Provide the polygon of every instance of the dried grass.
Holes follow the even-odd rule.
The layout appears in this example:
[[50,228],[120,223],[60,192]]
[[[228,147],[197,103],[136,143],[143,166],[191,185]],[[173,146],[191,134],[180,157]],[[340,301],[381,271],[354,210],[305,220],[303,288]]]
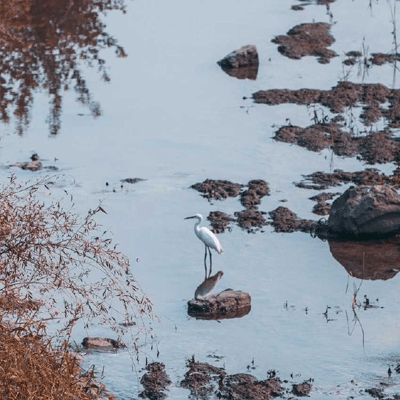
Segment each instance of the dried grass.
[[[151,333],[145,320],[154,317],[151,303],[141,290],[132,274],[128,259],[113,246],[108,231],[103,231],[93,218],[99,212],[105,212],[101,205],[94,210],[90,210],[84,219],[72,212],[73,205],[71,196],[71,208],[66,210],[60,202],[46,204],[39,200],[38,191],[47,188],[49,191],[52,183],[47,177],[29,186],[21,186],[12,175],[8,183],[0,189],[0,399],[77,399],[100,398],[105,396],[104,388],[94,382],[94,371],[82,376],[78,363],[68,344],[73,328],[78,321],[84,321],[86,327],[93,323],[103,324],[111,328],[118,338],[129,331],[133,349],[139,354],[138,339]],[[46,336],[46,324],[47,320],[57,320],[59,328],[51,339]],[[119,325],[122,320],[135,324]],[[54,343],[64,343],[55,348]]]

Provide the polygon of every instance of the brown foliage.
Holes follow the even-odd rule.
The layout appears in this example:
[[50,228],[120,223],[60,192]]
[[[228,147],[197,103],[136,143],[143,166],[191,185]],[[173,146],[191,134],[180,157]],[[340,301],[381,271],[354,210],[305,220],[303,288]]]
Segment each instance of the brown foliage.
[[0,190],[0,298],[8,299],[7,312],[12,311],[21,318],[26,318],[37,312],[34,307],[21,307],[23,301],[38,306],[49,313],[49,317],[63,323],[59,333],[69,335],[77,320],[84,320],[87,327],[91,320],[111,327],[119,335],[134,328],[120,326],[116,319],[135,322],[134,343],[136,347],[139,333],[147,331],[143,320],[143,316],[152,316],[152,304],[142,292],[134,278],[130,269],[129,260],[113,246],[108,231],[101,232],[101,227],[94,221],[94,215],[105,210],[100,206],[90,211],[84,219],[73,213],[64,209],[60,202],[45,204],[38,199],[38,189],[48,187],[52,183],[45,179],[28,187],[23,187],[11,176],[9,184]]
[[64,350],[52,348],[50,341],[45,339],[39,334],[35,333],[29,323],[20,328],[14,328],[0,321],[0,357],[1,361],[0,368],[0,398],[9,400],[24,399],[46,400],[63,399],[86,400],[98,398],[115,399],[112,395],[107,394],[103,385],[95,381],[93,370],[83,374],[79,366],[78,360],[74,354]]
[[[98,212],[105,212],[101,205],[94,210],[90,210],[85,218],[81,218],[70,210],[65,210],[60,202],[47,204],[39,200],[43,189],[49,190],[52,183],[47,177],[29,186],[21,186],[12,175],[8,184],[0,188],[0,360],[0,399],[82,399],[112,397],[106,394],[102,386],[94,381],[94,370],[82,377],[78,363],[67,342],[77,321],[83,320],[86,327],[95,322],[109,326],[119,337],[128,330],[133,348],[138,354],[138,341],[140,334],[146,335],[149,331],[143,317],[153,317],[151,303],[138,286],[130,270],[129,260],[113,246],[107,230],[101,233],[101,228],[93,219]],[[51,339],[46,336],[46,324],[47,320],[55,320],[61,326]],[[51,345],[56,342],[64,344],[56,348]],[[123,325],[118,323],[117,319],[126,321]]]
[[124,0],[8,0],[0,3],[0,119],[5,122],[10,121],[9,110],[13,106],[20,134],[29,123],[29,111],[32,105],[34,91],[39,88],[47,91],[51,97],[48,121],[51,134],[55,134],[59,132],[62,101],[61,91],[68,90],[72,83],[78,101],[89,108],[93,116],[97,116],[101,113],[99,104],[93,100],[80,71],[82,63],[91,66],[96,66],[105,82],[110,80],[105,67],[105,60],[98,56],[103,48],[114,48],[118,58],[127,56],[122,47],[118,45],[116,40],[104,31],[105,26],[101,21],[103,14],[110,10],[120,10],[125,13]]

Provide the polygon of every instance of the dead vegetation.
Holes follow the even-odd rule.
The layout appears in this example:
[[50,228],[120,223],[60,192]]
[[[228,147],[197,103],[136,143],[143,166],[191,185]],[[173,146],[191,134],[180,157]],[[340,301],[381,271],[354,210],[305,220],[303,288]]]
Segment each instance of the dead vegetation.
[[[50,190],[53,182],[45,178],[29,186],[22,186],[12,177],[0,190],[0,351],[2,362],[0,369],[0,398],[9,399],[76,399],[99,398],[105,394],[101,385],[94,383],[94,371],[83,376],[78,363],[68,344],[72,330],[78,321],[83,321],[86,327],[94,323],[106,325],[113,330],[119,340],[124,333],[129,333],[131,345],[138,357],[138,341],[140,336],[149,334],[149,329],[143,318],[153,317],[151,303],[138,286],[130,268],[129,260],[113,246],[109,231],[103,231],[95,220],[96,213],[105,212],[101,205],[82,218],[72,212],[72,195],[69,209],[64,208],[62,202],[45,203],[39,199],[43,190]],[[56,322],[58,329],[50,339],[46,334],[46,323],[50,320]],[[120,320],[135,322],[127,326],[119,325]]]

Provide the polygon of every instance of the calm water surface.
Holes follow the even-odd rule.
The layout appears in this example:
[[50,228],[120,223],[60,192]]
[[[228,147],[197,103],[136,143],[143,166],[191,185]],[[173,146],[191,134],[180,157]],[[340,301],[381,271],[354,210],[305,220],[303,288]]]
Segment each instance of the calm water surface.
[[[307,199],[318,192],[295,188],[293,184],[304,174],[336,168],[353,171],[365,168],[358,160],[335,158],[327,151],[316,154],[303,149],[273,141],[274,125],[284,125],[287,117],[295,125],[309,126],[311,116],[306,107],[289,105],[270,107],[241,99],[260,89],[301,87],[330,89],[344,73],[342,62],[346,51],[361,49],[363,41],[370,51],[390,52],[393,48],[389,4],[385,1],[373,2],[371,10],[365,1],[337,2],[329,6],[333,16],[332,34],[337,39],[332,48],[340,55],[324,66],[309,56],[297,61],[280,56],[270,39],[300,23],[316,21],[331,22],[325,6],[308,5],[302,13],[290,10],[293,1],[228,1],[138,0],[128,4],[127,15],[112,11],[104,19],[108,32],[115,36],[128,54],[128,58],[116,58],[111,49],[103,52],[111,83],[102,82],[95,69],[83,68],[84,77],[94,99],[100,102],[103,115],[94,119],[85,107],[76,102],[76,94],[70,91],[63,94],[61,126],[58,135],[51,135],[46,120],[49,99],[44,91],[35,94],[30,124],[22,135],[16,135],[14,122],[1,125],[0,157],[2,181],[11,173],[5,166],[18,161],[25,161],[33,151],[39,152],[44,164],[58,166],[63,186],[73,193],[78,210],[83,213],[101,200],[108,213],[100,221],[112,230],[121,250],[132,258],[136,277],[152,302],[162,322],[153,324],[157,338],[153,350],[145,345],[138,369],[148,360],[156,360],[157,349],[175,385],[170,391],[170,398],[187,399],[188,391],[177,387],[185,372],[185,360],[194,354],[197,359],[225,367],[229,373],[247,372],[246,366],[254,359],[256,368],[251,373],[264,380],[267,370],[276,369],[280,378],[295,382],[314,378],[313,399],[364,397],[358,390],[387,382],[386,394],[398,391],[399,376],[387,377],[388,365],[398,365],[400,339],[398,314],[400,309],[399,278],[363,282],[358,295],[361,302],[365,294],[377,308],[357,311],[363,330],[357,325],[351,335],[353,285],[360,286],[360,280],[349,278],[347,271],[331,255],[328,244],[304,234],[276,234],[267,226],[264,233],[248,234],[238,228],[219,236],[226,254],[214,257],[214,269],[225,273],[218,287],[248,291],[252,297],[252,311],[240,320],[198,321],[187,316],[186,304],[203,278],[203,246],[194,235],[192,221],[183,221],[186,216],[218,210],[231,214],[242,209],[238,199],[209,203],[188,187],[207,178],[246,183],[251,179],[263,179],[270,183],[271,196],[264,198],[260,210],[270,211],[283,204],[304,218],[317,218],[310,212],[314,203]],[[89,354],[85,365],[105,366],[105,383],[121,399],[136,398],[140,387],[128,354]],[[238,80],[225,74],[215,62],[225,55],[246,44],[256,44],[260,54],[260,69],[256,81]],[[364,81],[393,85],[392,66],[373,67]],[[74,333],[77,343],[86,335],[109,335],[103,327],[94,327],[88,332],[78,328]],[[139,177],[148,180],[120,188],[120,179]],[[348,76],[351,81],[361,82],[355,65]],[[12,169],[21,179],[33,177],[31,172]],[[377,166],[388,174],[393,165]],[[218,361],[207,356],[224,356]],[[329,305],[328,317],[323,315]]]

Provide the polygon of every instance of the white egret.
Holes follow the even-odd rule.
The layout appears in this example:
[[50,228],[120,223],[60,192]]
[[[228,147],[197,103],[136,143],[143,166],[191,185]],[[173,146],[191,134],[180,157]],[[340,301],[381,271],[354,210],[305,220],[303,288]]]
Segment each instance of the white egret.
[[207,248],[209,253],[210,259],[210,271],[208,277],[212,276],[211,275],[212,269],[212,256],[210,248],[216,250],[219,254],[223,254],[223,250],[221,245],[218,239],[214,233],[210,231],[207,227],[199,227],[200,223],[204,220],[201,214],[198,214],[184,219],[191,219],[196,218],[197,220],[194,225],[194,229],[195,233],[200,240],[205,244],[205,255],[204,259],[205,273],[205,279],[207,279],[207,267],[206,261],[207,257]]

